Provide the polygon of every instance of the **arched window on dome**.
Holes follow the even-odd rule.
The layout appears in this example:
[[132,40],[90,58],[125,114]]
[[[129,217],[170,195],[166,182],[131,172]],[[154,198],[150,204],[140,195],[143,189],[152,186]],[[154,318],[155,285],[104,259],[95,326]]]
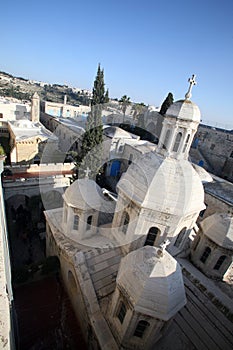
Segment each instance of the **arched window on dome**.
[[190,138],[190,134],[188,134],[186,138],[185,143],[183,149],[183,153],[186,151],[188,143]]
[[166,150],[168,149],[168,145],[170,137],[171,132],[169,128],[166,132],[165,139],[164,140],[163,149],[167,149]]
[[180,131],[176,136],[175,142],[173,148],[173,152],[177,152],[179,148],[182,137],[182,133]]
[[181,243],[186,232],[187,228],[186,227],[182,229],[179,233],[174,244],[174,246],[179,247]]
[[127,310],[125,305],[122,300],[118,309],[117,316],[119,320],[121,323],[122,324],[124,320]]
[[156,227],[151,227],[148,232],[144,245],[145,246],[149,245],[150,246],[154,246],[155,241],[159,235],[160,234],[160,230]]
[[122,227],[122,232],[126,234],[130,220],[129,214],[125,211],[124,212],[122,217],[123,229]]
[[208,247],[206,247],[200,259],[201,262],[204,263],[205,263],[207,259],[211,253],[211,249]]
[[78,215],[74,215],[73,229],[76,230],[78,230],[79,224],[79,216]]
[[89,217],[88,215],[87,222],[87,226],[86,227],[87,231],[91,229],[92,219],[93,218],[91,214]]
[[221,255],[223,256],[220,256],[214,267],[214,270],[219,270],[223,263],[226,259],[227,257],[225,255]]
[[140,338],[143,338],[145,332],[147,328],[148,329],[150,325],[150,323],[144,320],[140,320],[137,325],[133,335]]

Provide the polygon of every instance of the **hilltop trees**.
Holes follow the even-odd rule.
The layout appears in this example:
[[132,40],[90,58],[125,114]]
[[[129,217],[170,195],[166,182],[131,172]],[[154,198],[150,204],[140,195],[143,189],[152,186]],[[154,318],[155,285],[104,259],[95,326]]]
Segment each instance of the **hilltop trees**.
[[93,91],[93,95],[91,103],[91,111],[88,116],[87,120],[87,124],[86,131],[83,137],[82,142],[81,149],[81,153],[78,158],[77,165],[79,166],[79,170],[82,174],[88,167],[91,171],[92,177],[96,174],[101,166],[101,144],[103,140],[102,110],[103,104],[109,102],[108,91],[109,90],[105,91],[104,82],[104,72],[99,63],[96,77],[94,83]]
[[162,115],[165,115],[167,110],[173,102],[174,101],[173,94],[170,92],[169,92],[166,98],[162,104],[161,108],[159,113]]

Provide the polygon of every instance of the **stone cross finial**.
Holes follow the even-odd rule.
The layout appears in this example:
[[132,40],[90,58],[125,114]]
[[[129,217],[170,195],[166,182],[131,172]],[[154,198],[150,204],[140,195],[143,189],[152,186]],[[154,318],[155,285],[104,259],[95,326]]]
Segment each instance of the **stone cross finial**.
[[160,246],[162,248],[163,252],[166,248],[170,243],[170,242],[167,238],[167,240],[163,242]]
[[159,258],[163,257],[164,252],[166,248],[170,243],[170,242],[167,238],[167,240],[160,244],[159,249],[157,251],[157,257]]
[[185,99],[190,99],[192,95],[191,92],[193,86],[197,84],[195,80],[196,75],[195,77],[194,73],[191,78],[189,78],[188,82],[190,83],[189,88],[186,94],[185,95]]
[[85,176],[85,178],[89,178],[89,173],[90,175],[91,171],[88,166],[86,170],[84,170]]

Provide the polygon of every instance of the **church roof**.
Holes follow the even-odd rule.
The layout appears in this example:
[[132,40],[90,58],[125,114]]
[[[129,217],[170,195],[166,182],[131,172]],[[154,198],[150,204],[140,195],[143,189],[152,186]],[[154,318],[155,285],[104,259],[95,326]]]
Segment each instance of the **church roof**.
[[150,152],[143,155],[136,163],[132,163],[125,174],[121,178],[118,184],[118,189],[124,193],[128,198],[137,203],[142,207],[166,213],[177,215],[182,215],[200,211],[204,209],[204,192],[200,177],[189,162],[185,160],[177,160],[169,157],[163,158],[154,152]]
[[186,304],[186,300],[181,269],[177,261],[164,249],[163,256],[159,257],[158,252],[161,248],[146,246],[130,253],[122,259],[122,260],[117,278],[117,284],[120,290],[124,290],[134,306],[135,310],[141,313],[164,320],[168,320],[172,317]]
[[213,182],[213,179],[211,175],[202,167],[196,164],[192,163],[192,165],[193,167],[200,177],[201,180],[203,184],[206,183]]
[[99,209],[101,205],[101,193],[102,193],[101,189],[96,183],[96,182],[88,178],[82,178],[84,179],[79,179],[74,182],[68,187],[63,196],[64,199],[67,204],[67,205],[80,209],[84,209],[88,208]]
[[174,118],[185,120],[197,122],[199,123],[201,119],[201,114],[198,106],[193,102],[187,99],[183,99],[185,100],[181,100],[177,101],[171,105],[168,109],[166,113],[166,116],[171,117],[176,117]]
[[201,227],[204,234],[205,235],[218,245],[224,248],[233,250],[233,217],[230,215],[223,213],[216,213],[212,215],[203,220],[200,224]]

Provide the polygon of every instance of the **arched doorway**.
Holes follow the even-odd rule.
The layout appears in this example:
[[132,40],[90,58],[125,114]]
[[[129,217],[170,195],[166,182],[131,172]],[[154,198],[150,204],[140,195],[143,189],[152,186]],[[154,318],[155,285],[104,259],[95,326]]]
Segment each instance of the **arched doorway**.
[[148,232],[145,243],[144,242],[144,246],[148,245],[150,246],[154,246],[155,240],[156,242],[157,236],[158,238],[160,234],[160,230],[156,227],[151,227]]
[[111,176],[115,177],[119,175],[120,173],[121,162],[120,161],[115,159],[115,160],[112,161],[111,166],[110,176]]

